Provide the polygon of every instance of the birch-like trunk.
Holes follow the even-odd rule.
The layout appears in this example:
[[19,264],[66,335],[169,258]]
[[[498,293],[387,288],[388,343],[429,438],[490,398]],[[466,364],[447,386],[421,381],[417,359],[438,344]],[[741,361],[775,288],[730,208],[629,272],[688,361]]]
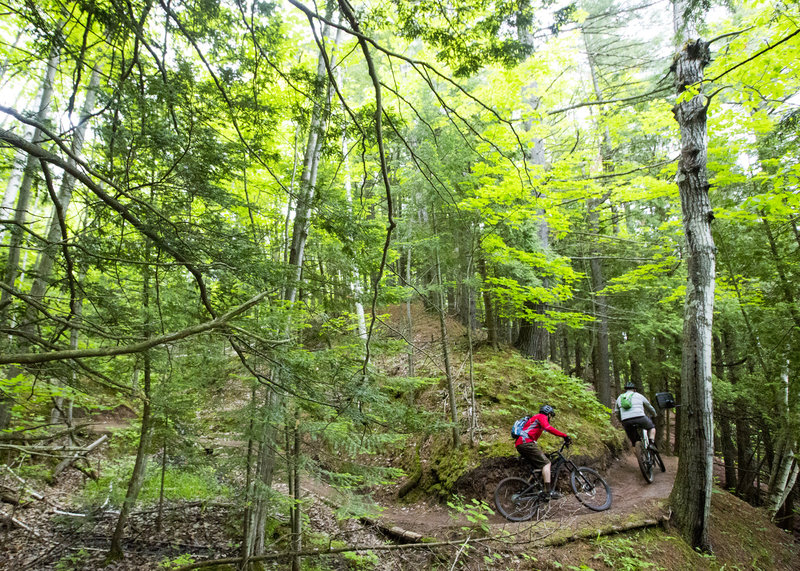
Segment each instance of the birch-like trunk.
[[[366,341],[367,337],[367,333],[364,309],[361,299],[362,291],[360,274],[357,266],[353,263],[352,276],[350,282],[350,288],[353,295],[357,319],[358,332],[359,336],[362,340]],[[348,157],[348,142],[345,129],[342,130],[342,153],[344,164],[344,187],[347,201],[351,211],[351,215],[355,215],[353,210],[352,187],[350,164]],[[340,85],[342,85],[342,73],[340,73]]]
[[[715,277],[715,248],[711,230],[712,212],[708,195],[706,122],[707,118],[706,99],[701,92],[690,99],[684,99],[672,109],[681,131],[681,149],[677,178],[680,193],[686,242],[688,279],[684,311],[683,346],[681,377],[680,459],[671,501],[678,527],[686,540],[695,548],[710,552],[708,529],[713,481],[713,416],[711,383],[712,343],[712,329]],[[672,64],[679,98],[689,87],[701,89],[704,69],[710,61],[709,43],[698,39],[686,42]]]
[[[16,194],[16,206],[10,233],[9,250],[4,278],[4,283],[13,289],[18,276],[21,247],[24,234],[23,229],[26,222],[32,194],[31,192],[33,180],[39,164],[39,159],[30,154],[26,161],[21,182],[16,193],[7,190],[5,195]],[[52,99],[54,78],[59,62],[59,48],[55,44],[51,50],[42,85],[38,111],[35,120],[40,124],[46,124],[49,115]],[[5,323],[7,315],[7,306],[10,302],[10,293],[4,289],[0,295],[0,324]],[[34,144],[38,142],[42,135],[40,128],[35,128],[31,140]]]
[[[40,302],[45,294],[56,255],[62,244],[63,234],[66,230],[62,226],[62,219],[65,215],[70,204],[75,181],[73,176],[65,172],[53,206],[47,233],[47,242],[45,248],[39,254],[34,273],[35,277],[29,295],[34,301]],[[72,157],[79,157],[82,152],[89,121],[95,106],[96,96],[100,81],[102,65],[98,62],[93,69],[87,89],[78,125],[75,129],[71,145],[72,156],[67,158],[67,163],[73,168],[76,163]],[[34,305],[29,305],[26,315],[26,320],[29,324],[37,319],[38,311]]]

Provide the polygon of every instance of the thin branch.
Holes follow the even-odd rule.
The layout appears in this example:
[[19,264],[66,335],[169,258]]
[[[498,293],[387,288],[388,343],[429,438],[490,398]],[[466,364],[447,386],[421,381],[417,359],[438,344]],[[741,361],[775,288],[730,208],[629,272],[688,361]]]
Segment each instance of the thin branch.
[[750,57],[738,63],[715,77],[704,80],[704,82],[715,82],[734,70],[754,60],[769,51],[779,46],[800,33],[800,29],[799,29],[775,43],[754,54]]
[[115,356],[142,352],[147,349],[179,340],[208,331],[225,327],[228,321],[251,308],[267,296],[269,292],[264,291],[224,314],[210,321],[192,326],[173,333],[151,338],[143,342],[117,347],[105,347],[90,349],[75,349],[55,351],[44,353],[0,354],[0,364],[23,364],[40,363],[59,360]]
[[[366,378],[370,355],[370,343],[373,333],[377,312],[376,308],[380,282],[385,271],[392,234],[396,224],[393,218],[393,201],[392,197],[382,131],[382,119],[383,113],[380,81],[365,38],[359,34],[358,40],[366,61],[369,75],[372,80],[375,93],[376,108],[375,113],[375,126],[381,169],[381,174],[385,190],[387,205],[387,216],[388,224],[379,269],[374,284],[374,293],[372,301],[372,316],[368,333],[365,343],[365,354],[362,372]],[[359,32],[359,24],[347,0],[339,0],[340,9],[354,31]]]

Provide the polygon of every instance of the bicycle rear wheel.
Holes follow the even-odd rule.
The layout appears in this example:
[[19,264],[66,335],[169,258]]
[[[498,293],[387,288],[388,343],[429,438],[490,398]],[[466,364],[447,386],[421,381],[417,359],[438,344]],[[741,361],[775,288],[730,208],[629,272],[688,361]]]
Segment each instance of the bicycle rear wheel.
[[586,467],[579,467],[570,474],[570,485],[579,502],[588,508],[595,511],[603,511],[609,508],[612,502],[612,492],[606,481],[593,469]]
[[642,441],[636,443],[636,455],[640,470],[643,476],[648,483],[653,483],[653,459],[650,450],[644,448]]
[[658,450],[652,449],[651,448],[651,453],[653,458],[655,462],[659,467],[662,473],[666,471],[666,469],[662,459]]
[[541,501],[539,495],[541,488],[538,482],[530,483],[526,480],[514,477],[510,477],[501,481],[497,487],[494,494],[495,505],[502,516],[511,521],[528,521],[538,515]]

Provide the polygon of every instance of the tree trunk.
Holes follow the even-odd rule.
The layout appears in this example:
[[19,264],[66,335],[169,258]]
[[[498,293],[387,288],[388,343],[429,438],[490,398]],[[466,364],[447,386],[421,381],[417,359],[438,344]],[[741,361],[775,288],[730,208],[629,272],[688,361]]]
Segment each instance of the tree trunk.
[[[60,188],[53,206],[47,233],[47,244],[39,255],[34,273],[35,277],[29,295],[34,301],[41,302],[46,291],[55,256],[62,244],[65,230],[62,226],[63,217],[69,206],[75,181],[74,177],[65,172],[63,176]],[[81,156],[86,132],[95,105],[96,95],[100,80],[101,64],[97,63],[93,69],[87,89],[78,125],[75,130],[71,145],[72,156]],[[30,305],[26,313],[26,321],[30,324],[36,320],[38,311],[34,305]],[[76,165],[74,158],[69,157],[67,161],[70,166]]]
[[570,354],[569,347],[569,341],[567,328],[564,324],[560,324],[558,327],[559,336],[561,341],[561,367],[564,374],[569,375],[570,371],[570,363],[569,358]]
[[[153,421],[151,407],[151,365],[150,350],[145,350],[143,354],[144,390],[144,398],[139,443],[133,472],[129,481],[126,496],[112,538],[107,560],[112,561],[120,559],[123,553],[121,543],[128,517],[137,499],[145,478],[147,459],[147,455],[152,437],[152,427]],[[148,339],[151,335],[151,321],[149,301],[149,267],[145,264],[143,274],[143,286],[144,336]],[[149,261],[149,255],[145,258]]]
[[[356,264],[353,264],[352,271],[352,275],[350,279],[350,289],[352,293],[357,319],[358,334],[361,339],[366,342],[367,334],[364,307],[361,299],[362,293],[361,280],[359,270]],[[344,184],[346,199],[350,207],[351,215],[353,215],[351,183],[351,175],[348,157],[346,128],[342,130],[342,150],[344,165]],[[342,75],[340,72],[340,85],[342,82]]]
[[[711,340],[715,275],[715,248],[711,231],[712,212],[708,196],[706,122],[707,115],[704,96],[699,94],[676,105],[673,110],[681,132],[681,150],[677,178],[681,200],[688,258],[687,263],[688,278],[684,314],[683,349],[681,375],[681,400],[682,406],[680,460],[671,499],[678,526],[686,540],[697,549],[709,551],[708,527],[713,479],[713,420],[711,378],[712,345]],[[701,40],[689,40],[674,61],[673,68],[679,97],[689,86],[702,86],[703,71],[710,61],[709,44]]]
[[[324,132],[328,116],[330,115],[330,104],[332,93],[331,84],[328,78],[324,53],[318,55],[317,73],[317,88],[314,94],[314,102],[308,135],[296,204],[289,256],[289,264],[294,267],[293,280],[288,289],[287,299],[291,304],[295,301],[302,271],[305,247],[309,229],[311,208],[316,192],[316,183]],[[337,27],[334,45],[338,45],[341,29]],[[335,51],[329,59],[332,66],[335,61]]]
[[[720,443],[723,455],[723,459],[725,475],[724,487],[729,490],[735,489],[737,481],[735,462],[736,460],[736,453],[733,439],[731,419],[732,417],[732,409],[728,402],[718,403],[717,418],[717,423],[719,427],[720,437]],[[717,364],[716,369],[716,375],[718,379],[724,379],[725,371],[725,366],[722,342],[721,338],[717,335],[713,335],[714,358]]]
[[[293,553],[299,553],[302,549],[302,519],[300,473],[300,412],[297,408],[294,413],[294,427],[289,427],[287,422],[286,450],[288,462],[288,481],[292,505],[290,509],[291,539],[290,543]],[[293,555],[291,567],[292,571],[300,571],[300,559],[299,555]]]
[[623,383],[622,376],[622,372],[624,368],[623,360],[620,354],[619,342],[617,341],[616,336],[611,336],[609,339],[610,343],[609,345],[610,349],[613,375],[612,373],[612,387],[611,385],[612,400],[622,392]]
[[492,348],[496,350],[499,346],[497,331],[497,325],[491,291],[487,286],[488,274],[485,258],[481,252],[481,256],[478,262],[478,268],[483,284],[484,323],[487,330],[487,341]]
[[[276,394],[271,388],[267,388],[264,397],[264,403],[262,407],[258,407],[254,413],[257,417],[254,423],[258,435],[257,440],[258,450],[256,456],[256,466],[252,476],[249,494],[249,506],[245,514],[244,531],[244,538],[242,546],[242,556],[246,558],[264,553],[265,522],[267,517],[269,505],[269,490],[271,489],[275,464],[275,446],[276,438],[274,424],[278,399]],[[277,384],[276,373],[272,370],[273,383]],[[247,562],[243,561],[243,568],[247,567]],[[255,400],[256,393],[252,396]]]
[[[460,442],[457,407],[456,403],[455,382],[452,373],[450,360],[449,343],[446,322],[445,295],[441,271],[440,260],[437,248],[435,256],[435,267],[438,290],[438,299],[439,305],[438,312],[440,323],[442,349],[444,362],[449,402],[452,427],[453,448],[460,448]],[[436,234],[436,225],[434,219],[433,224],[433,230],[435,236]]]
[[[18,275],[21,247],[24,234],[23,230],[25,225],[30,204],[32,184],[39,164],[39,159],[30,154],[26,162],[22,179],[16,195],[16,208],[14,212],[14,222],[10,232],[9,250],[4,277],[4,283],[13,289]],[[45,72],[45,76],[42,83],[39,107],[36,117],[37,122],[43,125],[47,123],[53,92],[53,83],[59,60],[59,49],[55,44],[52,48]],[[0,326],[6,322],[7,308],[11,300],[11,295],[5,288],[0,294]],[[32,143],[38,143],[41,136],[40,128],[35,128],[32,138]]]
[[[407,336],[408,340],[407,349],[408,376],[412,378],[415,374],[414,349],[414,332],[412,314],[412,299],[410,296],[406,302]],[[409,245],[407,252],[406,274],[405,278],[407,287],[411,284],[411,256],[412,250]]]

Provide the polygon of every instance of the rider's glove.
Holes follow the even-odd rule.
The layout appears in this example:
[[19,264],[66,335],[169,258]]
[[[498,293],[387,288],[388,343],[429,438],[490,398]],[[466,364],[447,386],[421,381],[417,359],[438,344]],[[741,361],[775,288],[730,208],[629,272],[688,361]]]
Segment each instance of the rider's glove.
[[564,438],[566,447],[567,446],[570,446],[572,441],[571,437],[568,436]]

